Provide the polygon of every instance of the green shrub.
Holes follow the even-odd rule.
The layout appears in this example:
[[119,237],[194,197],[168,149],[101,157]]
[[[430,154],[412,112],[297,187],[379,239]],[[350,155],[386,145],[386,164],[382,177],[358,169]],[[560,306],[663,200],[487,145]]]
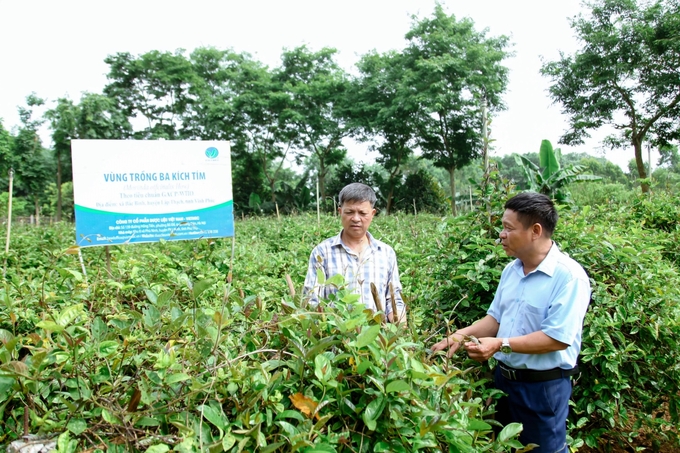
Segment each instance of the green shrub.
[[649,195],[643,194],[636,197],[632,207],[633,218],[640,223],[643,227],[671,232],[680,229],[680,205],[676,196],[663,191],[659,191]]
[[581,206],[614,206],[627,201],[632,197],[634,197],[637,192],[623,184],[617,183],[606,183],[594,181],[586,184],[571,184],[570,190],[576,205]]
[[[579,209],[560,209],[560,220],[554,238],[562,250],[582,264],[590,276],[593,292],[591,304],[584,323],[581,362],[582,373],[574,390],[570,434],[574,438],[573,447],[585,444],[594,447],[601,443],[627,442],[644,432],[657,441],[670,441],[679,446],[676,429],[680,399],[680,356],[679,339],[680,274],[677,267],[678,231],[666,232],[678,219],[678,202],[673,198],[655,194],[652,198],[634,199],[633,206],[627,203],[610,203]],[[446,221],[442,228],[445,239],[436,269],[436,278],[441,284],[434,318],[440,335],[443,330],[454,330],[484,316],[492,300],[502,269],[510,261],[494,242],[499,227],[494,227],[502,203],[508,197],[504,193],[496,202],[490,201],[492,209]]]
[[602,440],[629,441],[645,431],[658,440],[677,442],[678,405],[680,401],[680,381],[678,372],[680,360],[679,338],[680,274],[677,267],[663,257],[664,250],[678,248],[664,233],[647,230],[629,222],[626,215],[627,207],[613,211],[604,209],[593,212],[585,208],[582,213],[564,217],[555,237],[561,246],[589,272],[593,291],[592,302],[585,320],[581,358],[582,373],[574,390],[572,433],[594,448]]
[[[355,296],[341,292],[322,309],[306,308],[299,296],[290,297],[283,275],[296,266],[305,270],[310,244],[338,229],[337,218],[326,217],[318,230],[308,217],[238,222],[241,238],[234,248],[237,261],[229,284],[231,240],[180,241],[83,250],[84,269],[70,246],[74,239],[73,230],[62,223],[54,228],[21,228],[9,254],[6,278],[0,289],[0,374],[0,442],[7,443],[23,434],[25,421],[29,433],[46,436],[59,435],[65,452],[98,448],[110,451],[291,451],[420,451],[503,452],[517,446],[518,425],[508,426],[495,441],[491,439],[492,409],[478,369],[464,371],[462,356],[452,361],[429,358],[418,332],[380,325],[380,318],[358,307]],[[411,236],[408,229],[389,239]],[[376,224],[376,235],[383,236],[380,219]],[[337,277],[325,284],[343,285]],[[405,220],[383,219],[388,225]]]

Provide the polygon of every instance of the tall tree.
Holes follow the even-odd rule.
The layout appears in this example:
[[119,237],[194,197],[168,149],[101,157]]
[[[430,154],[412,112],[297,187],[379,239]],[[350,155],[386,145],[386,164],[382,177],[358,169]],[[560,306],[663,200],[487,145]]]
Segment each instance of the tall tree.
[[402,167],[413,154],[413,146],[417,129],[416,119],[420,108],[411,86],[406,82],[413,79],[407,75],[408,69],[404,63],[404,58],[402,54],[393,51],[381,55],[375,52],[365,54],[357,65],[362,76],[353,83],[350,107],[351,120],[361,128],[360,138],[364,140],[378,139],[378,142],[371,148],[380,154],[377,160],[389,173],[386,211],[389,215],[392,210],[395,191],[402,176]]
[[2,187],[6,187],[5,181],[7,181],[9,169],[13,167],[14,157],[12,153],[13,146],[12,141],[13,138],[10,134],[4,127],[0,118],[0,180],[2,183]]
[[61,188],[63,180],[63,160],[65,155],[69,156],[69,162],[70,164],[71,141],[76,135],[77,112],[78,108],[70,99],[64,98],[59,98],[54,108],[46,112],[45,116],[51,123],[53,146],[57,170],[56,175],[57,201],[56,220],[61,222],[62,214],[62,193]]
[[466,18],[457,21],[453,15],[447,15],[439,3],[435,9],[432,17],[416,21],[406,36],[409,43],[404,52],[413,92],[421,106],[419,118],[419,144],[423,152],[423,156],[433,160],[436,166],[447,169],[450,177],[452,212],[456,214],[456,195],[455,170],[467,165],[481,153],[484,143],[482,135],[482,99],[486,100],[491,112],[502,109],[503,105],[500,95],[506,90],[508,69],[500,63],[507,57],[508,37],[486,37],[487,30],[475,31],[473,20]]
[[337,51],[330,48],[324,48],[317,52],[311,52],[305,45],[282,53],[282,66],[275,71],[274,80],[283,84],[283,89],[290,94],[294,104],[287,110],[285,118],[293,126],[297,139],[297,146],[301,152],[300,159],[306,155],[312,157],[318,166],[318,179],[322,199],[326,198],[325,178],[331,166],[340,162],[347,153],[341,141],[352,133],[352,127],[346,121],[348,113],[348,100],[346,96],[349,86],[348,76],[335,62],[334,57]]
[[68,98],[59,98],[56,102],[56,106],[45,113],[45,117],[50,121],[56,169],[56,177],[57,199],[56,220],[60,222],[62,215],[62,183],[72,181],[71,140],[76,139],[122,139],[128,137],[131,133],[131,126],[124,114],[116,108],[115,102],[110,98],[104,95],[92,93],[84,93],[78,105]]
[[[589,131],[611,124],[618,132],[605,140],[613,147],[633,146],[637,173],[641,179],[648,178],[642,153],[643,143],[647,139],[657,144],[665,144],[680,137],[680,78],[677,73],[680,62],[680,0],[598,0],[588,4],[591,9],[589,16],[580,15],[571,21],[571,25],[583,47],[573,55],[561,54],[560,59],[543,65],[542,74],[551,78],[550,96],[563,106],[563,111],[569,115],[569,128],[560,141],[566,144],[582,144]],[[642,192],[648,192],[648,183],[642,183]]]
[[36,220],[39,224],[40,214],[40,200],[53,174],[52,164],[46,150],[42,147],[42,143],[37,130],[44,122],[40,119],[33,119],[34,108],[44,105],[44,99],[32,94],[26,97],[27,106],[18,109],[22,125],[13,141],[13,148],[12,152],[14,169],[17,177],[17,187],[19,192],[31,198],[34,204]]
[[243,138],[242,116],[233,103],[239,92],[238,84],[240,79],[248,78],[249,68],[257,64],[248,53],[236,53],[230,50],[223,50],[202,47],[194,50],[189,58],[194,74],[188,87],[188,102],[182,118],[182,128],[180,132],[182,138],[187,138],[209,140],[228,140],[232,142],[232,149],[237,149],[242,146]]
[[110,67],[108,76],[109,82],[104,89],[104,94],[116,100],[118,108],[129,118],[135,118],[139,116],[146,121],[146,125],[134,133],[134,138],[143,139],[152,139],[156,138],[175,139],[181,135],[178,130],[190,100],[188,90],[193,81],[194,73],[191,62],[185,57],[181,49],[173,53],[167,52],[151,51],[136,57],[126,52],[106,57],[105,61]]
[[289,112],[292,107],[292,95],[284,89],[284,83],[278,78],[263,64],[251,60],[243,62],[242,71],[236,82],[238,92],[234,99],[234,109],[238,112],[241,119],[240,130],[247,141],[246,146],[247,152],[253,155],[258,162],[269,186],[269,195],[272,203],[278,208],[276,195],[277,187],[286,157],[289,156],[298,136],[298,132],[288,120]]

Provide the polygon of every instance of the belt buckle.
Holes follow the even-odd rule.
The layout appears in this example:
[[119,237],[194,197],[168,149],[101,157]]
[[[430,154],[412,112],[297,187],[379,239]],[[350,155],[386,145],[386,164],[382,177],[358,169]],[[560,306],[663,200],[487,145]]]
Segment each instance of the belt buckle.
[[510,369],[503,366],[501,366],[501,373],[504,378],[511,380],[516,381],[517,379],[514,369]]

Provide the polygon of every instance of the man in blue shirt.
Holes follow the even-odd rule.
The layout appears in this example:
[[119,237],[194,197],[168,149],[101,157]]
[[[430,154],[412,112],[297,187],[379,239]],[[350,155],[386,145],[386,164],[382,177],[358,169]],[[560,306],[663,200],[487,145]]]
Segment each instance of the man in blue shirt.
[[[396,255],[392,247],[374,238],[368,231],[369,227],[376,212],[375,208],[376,196],[372,188],[362,183],[352,183],[343,188],[338,197],[339,206],[338,211],[341,218],[342,229],[339,234],[324,241],[315,247],[311,253],[303,291],[310,299],[310,303],[317,305],[321,299],[338,290],[331,286],[318,285],[317,272],[322,271],[326,279],[341,273],[349,290],[359,294],[361,303],[376,312],[377,308],[370,288],[371,282],[375,285],[380,302],[389,321],[405,323],[406,319]],[[393,313],[392,295],[397,312]]]
[[560,453],[567,452],[566,435],[566,421],[571,390],[570,376],[577,373],[577,358],[580,351],[583,320],[590,300],[591,289],[587,274],[577,262],[561,253],[551,238],[558,219],[557,211],[549,197],[536,193],[522,193],[507,201],[502,219],[503,229],[500,234],[500,241],[507,255],[517,258],[505,267],[493,301],[484,318],[469,326],[459,330],[433,346],[433,351],[446,350],[449,357],[462,345],[472,359],[482,362],[493,356],[498,362],[495,372],[495,386],[506,394],[497,404],[496,418],[504,425],[510,422],[523,423],[520,442],[537,444],[536,452]]

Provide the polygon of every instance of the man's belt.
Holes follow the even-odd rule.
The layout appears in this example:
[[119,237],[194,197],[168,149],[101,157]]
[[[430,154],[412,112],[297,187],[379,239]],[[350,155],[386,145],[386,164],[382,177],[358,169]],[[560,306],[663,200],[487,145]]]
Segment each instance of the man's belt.
[[573,368],[569,369],[555,368],[547,370],[516,369],[508,366],[499,361],[498,364],[501,374],[506,379],[514,381],[531,382],[539,382],[563,378],[572,376],[578,373],[579,371],[578,365]]

